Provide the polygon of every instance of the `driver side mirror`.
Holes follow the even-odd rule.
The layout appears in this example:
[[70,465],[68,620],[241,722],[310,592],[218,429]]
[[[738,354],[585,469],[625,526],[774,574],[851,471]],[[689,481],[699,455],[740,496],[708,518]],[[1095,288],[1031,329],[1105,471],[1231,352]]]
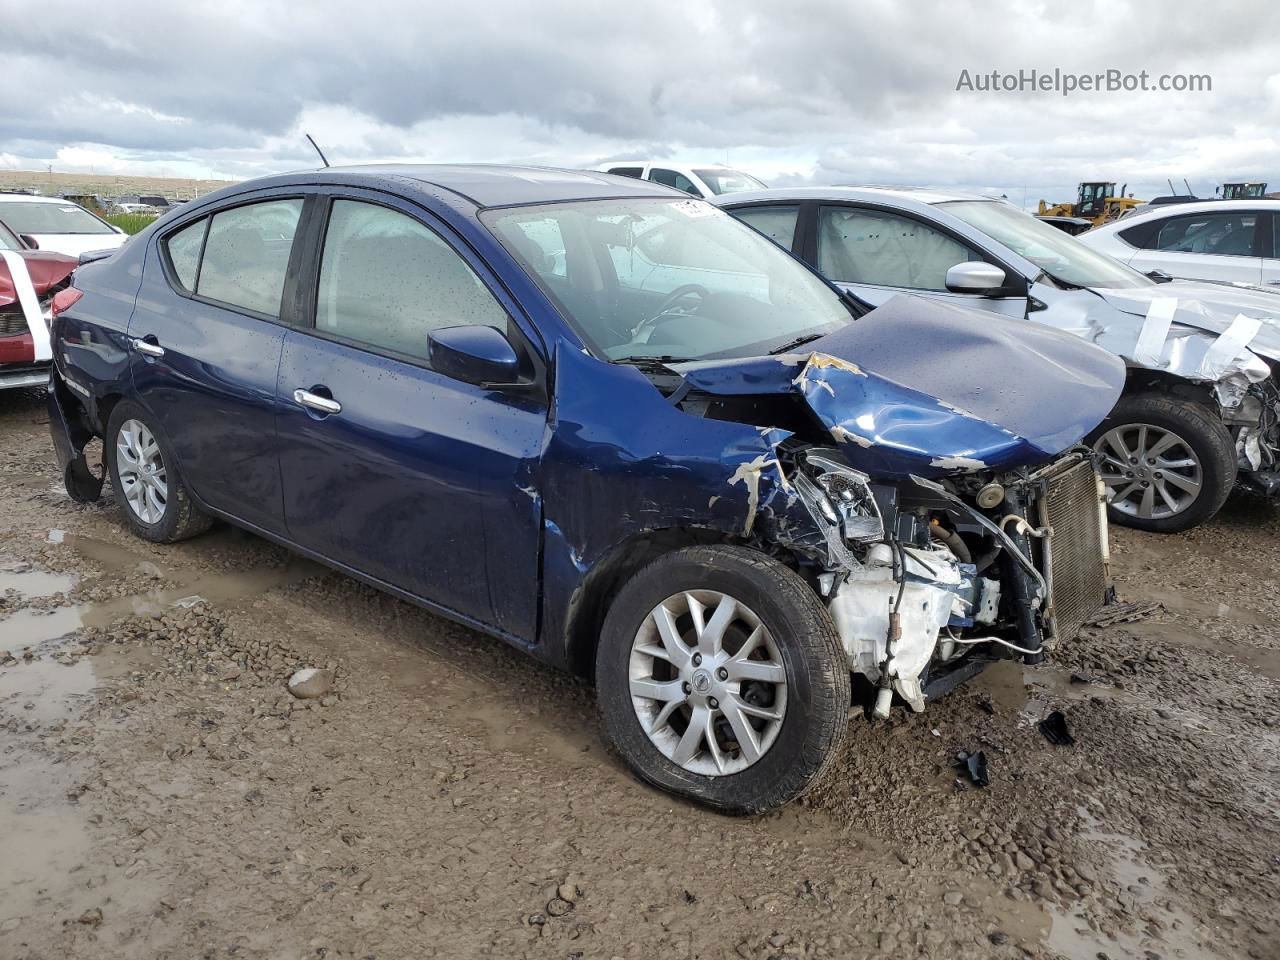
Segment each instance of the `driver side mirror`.
[[34,236],[27,234],[23,234],[18,238],[30,249],[35,250],[39,250],[39,245]]
[[1005,271],[989,263],[978,261],[970,261],[957,264],[949,268],[945,276],[945,286],[950,292],[988,295],[992,295],[1004,287],[1007,282]]
[[519,379],[520,365],[517,353],[505,335],[493,327],[481,325],[460,325],[432,330],[428,335],[428,360],[434,370],[453,379],[477,385],[515,382]]

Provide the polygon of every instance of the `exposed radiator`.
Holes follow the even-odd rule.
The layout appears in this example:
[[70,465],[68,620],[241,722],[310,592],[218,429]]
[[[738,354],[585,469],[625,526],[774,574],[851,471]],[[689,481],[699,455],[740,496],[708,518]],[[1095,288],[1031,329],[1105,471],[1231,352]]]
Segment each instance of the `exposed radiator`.
[[19,305],[15,303],[0,309],[0,337],[25,334],[29,332],[29,328],[25,315]]
[[1052,535],[1042,549],[1050,591],[1047,619],[1053,639],[1060,641],[1072,639],[1081,628],[1104,604],[1109,578],[1109,551],[1105,503],[1096,471],[1091,461],[1067,459],[1042,475],[1047,487],[1038,504],[1040,524],[1052,528]]

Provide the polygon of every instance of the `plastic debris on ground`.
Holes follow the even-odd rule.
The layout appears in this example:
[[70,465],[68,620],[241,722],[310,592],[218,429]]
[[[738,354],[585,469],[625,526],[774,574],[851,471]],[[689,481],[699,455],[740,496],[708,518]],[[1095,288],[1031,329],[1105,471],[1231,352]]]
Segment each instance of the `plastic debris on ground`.
[[964,750],[957,754],[955,763],[956,767],[966,772],[969,780],[973,785],[980,788],[988,786],[990,782],[985,751],[978,751],[971,753]]
[[1066,718],[1062,711],[1056,710],[1047,715],[1038,725],[1038,729],[1050,743],[1060,746],[1068,746],[1073,745],[1075,741],[1068,728]]

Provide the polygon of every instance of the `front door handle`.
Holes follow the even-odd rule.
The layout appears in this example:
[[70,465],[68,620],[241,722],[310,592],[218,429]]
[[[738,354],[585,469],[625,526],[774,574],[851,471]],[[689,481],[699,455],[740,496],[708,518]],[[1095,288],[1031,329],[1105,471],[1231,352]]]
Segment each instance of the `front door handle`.
[[165,350],[156,343],[140,338],[131,338],[131,345],[140,353],[153,358],[162,358],[165,354]]
[[316,394],[298,387],[293,393],[293,400],[300,405],[325,414],[337,414],[341,412],[342,408],[341,404],[334,399]]

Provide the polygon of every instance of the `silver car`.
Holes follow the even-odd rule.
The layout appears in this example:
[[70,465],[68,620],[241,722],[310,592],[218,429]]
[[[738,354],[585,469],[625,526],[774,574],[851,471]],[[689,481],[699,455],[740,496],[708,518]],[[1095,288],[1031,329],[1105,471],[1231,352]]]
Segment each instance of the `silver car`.
[[[1259,289],[1146,276],[998,199],[913,189],[817,187],[739,193],[713,201],[819,269],[836,284],[875,306],[907,293],[1046,324],[1079,335],[1125,358],[1129,371],[1126,391],[1106,421],[1087,439],[1104,458],[1113,521],[1158,533],[1184,530],[1203,522],[1220,509],[1238,476],[1268,493],[1280,493],[1280,394],[1274,369],[1280,353],[1280,295]],[[993,388],[1009,392],[1011,402],[1036,403],[1036,384],[1020,382],[1017,370],[991,370]]]

